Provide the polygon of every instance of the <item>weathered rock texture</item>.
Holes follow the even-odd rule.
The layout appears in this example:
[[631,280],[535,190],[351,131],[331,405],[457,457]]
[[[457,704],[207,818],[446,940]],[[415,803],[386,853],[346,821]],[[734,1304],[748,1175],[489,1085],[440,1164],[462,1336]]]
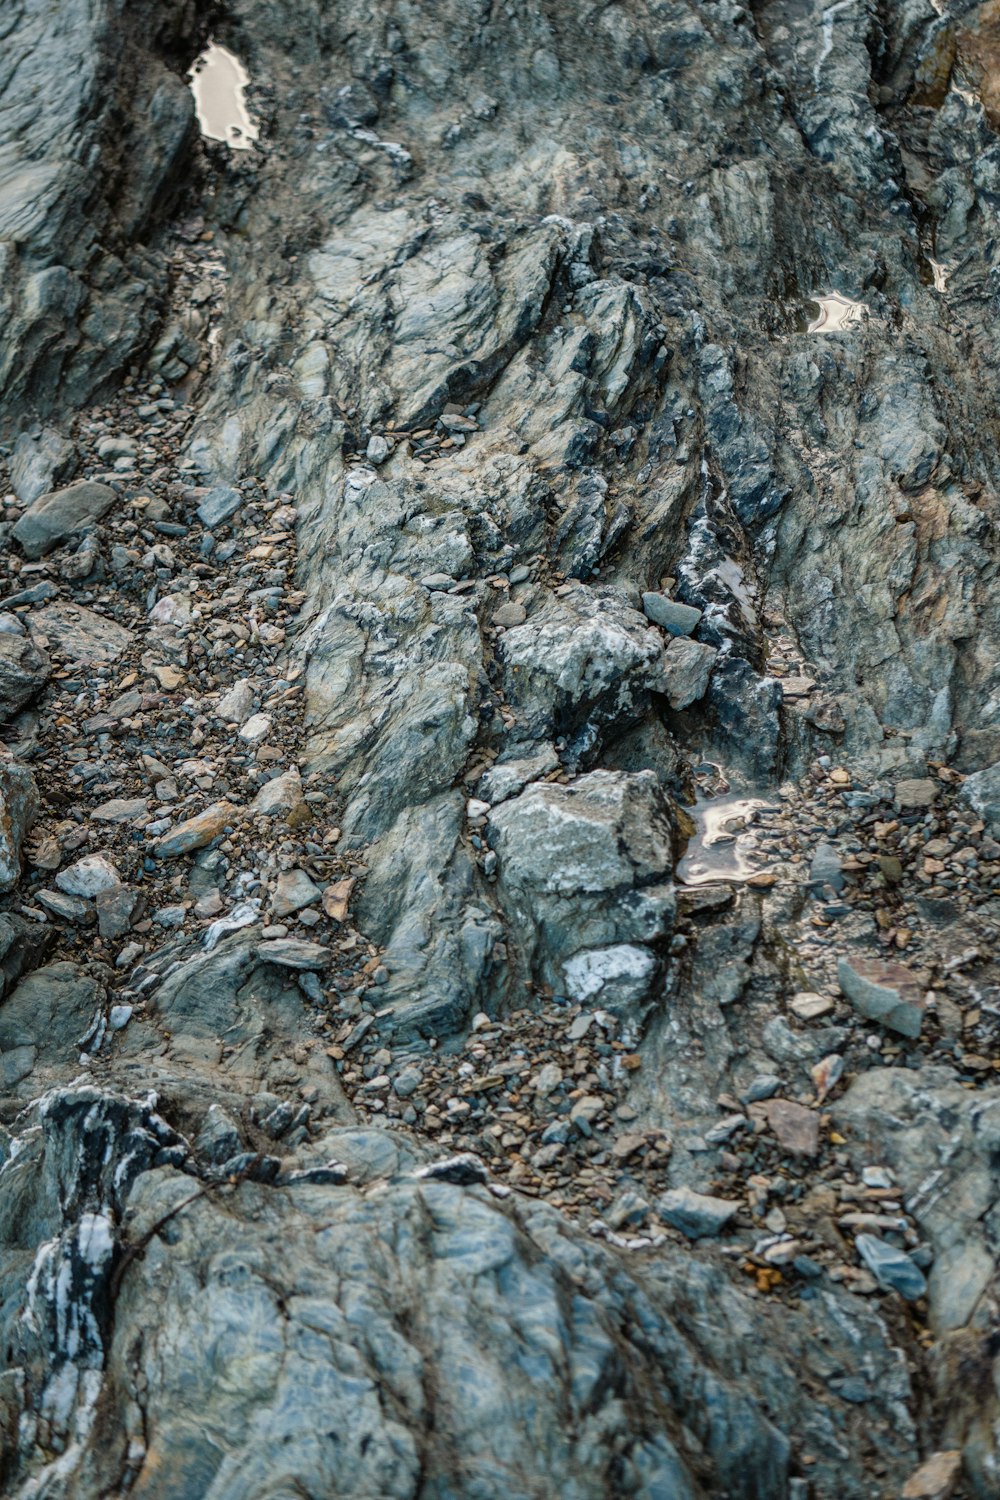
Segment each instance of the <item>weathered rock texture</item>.
[[[360,1024],[421,1058],[460,1046],[477,1011],[502,1016],[552,995],[609,1013],[643,1061],[631,1108],[675,1137],[662,1189],[711,1203],[730,1135],[771,1132],[783,1150],[780,1222],[806,1201],[824,1245],[847,1245],[830,1201],[793,1164],[820,1152],[819,1100],[851,1038],[861,1059],[821,1131],[830,1177],[890,1166],[928,1268],[927,1320],[804,1264],[801,1294],[782,1302],[738,1270],[764,1229],[748,1217],[728,1257],[704,1230],[625,1253],[530,1194],[417,1174],[436,1151],[431,1132],[357,1126],[330,1051],[305,1043],[331,949],[261,932],[254,908],[199,949],[164,916],[121,1004],[106,963],[49,962],[36,913],[0,915],[3,1164],[0,1168],[0,1477],[17,1500],[512,1497],[858,1497],[895,1493],[929,1450],[961,1448],[968,1495],[1000,1493],[995,1334],[998,1211],[996,1083],[892,1066],[843,1022],[801,1032],[783,1018],[786,995],[806,984],[794,947],[809,918],[803,884],[708,898],[680,935],[674,868],[688,827],[677,807],[689,760],[720,759],[733,779],[768,787],[827,753],[875,777],[926,778],[929,761],[983,774],[1000,762],[996,258],[1000,140],[988,77],[991,6],[768,0],[749,9],[734,3],[233,0],[217,23],[252,71],[262,150],[197,155],[184,72],[201,43],[193,5],[12,0],[0,21],[0,397],[22,517],[11,536],[35,562],[70,539],[80,550],[38,578],[88,578],[111,490],[75,507],[65,435],[80,406],[142,361],[199,406],[188,458],[205,526],[238,525],[241,483],[295,504],[303,623],[289,649],[308,688],[306,771],[337,792],[342,842],[360,861],[359,920],[383,967]],[[206,352],[200,312],[161,325],[168,264],[161,222],[183,174],[196,175],[229,271],[221,341]],[[0,718],[10,722],[44,686],[49,663],[16,624],[0,637]],[[224,800],[145,847],[151,874],[232,833],[240,812]],[[125,649],[58,602],[34,619],[42,637],[85,636],[91,664]],[[171,591],[150,605],[152,625],[184,668],[191,602]],[[792,640],[812,676],[802,704],[768,671],[779,638]],[[808,332],[818,301],[836,292],[865,308],[842,332]],[[304,806],[297,772],[257,804],[277,822]],[[29,813],[11,821],[2,882],[12,885]],[[100,734],[143,709],[130,679]],[[223,721],[262,712],[252,693],[216,705]],[[990,774],[972,783],[972,806],[995,818]],[[989,952],[993,906],[978,913],[974,942]],[[572,1123],[590,1139],[584,1088]],[[857,917],[844,943],[876,942]],[[101,910],[102,936],[132,917]]]

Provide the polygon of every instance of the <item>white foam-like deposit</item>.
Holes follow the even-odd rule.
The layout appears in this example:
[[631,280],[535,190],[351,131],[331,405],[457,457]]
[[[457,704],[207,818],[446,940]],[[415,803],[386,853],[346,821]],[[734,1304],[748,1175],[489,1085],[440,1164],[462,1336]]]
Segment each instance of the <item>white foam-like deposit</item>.
[[237,57],[226,48],[212,42],[194,62],[190,75],[190,85],[194,95],[197,117],[203,135],[210,139],[224,141],[232,150],[251,150],[259,135],[259,129],[249,114],[245,100],[245,91],[250,82],[249,74]]

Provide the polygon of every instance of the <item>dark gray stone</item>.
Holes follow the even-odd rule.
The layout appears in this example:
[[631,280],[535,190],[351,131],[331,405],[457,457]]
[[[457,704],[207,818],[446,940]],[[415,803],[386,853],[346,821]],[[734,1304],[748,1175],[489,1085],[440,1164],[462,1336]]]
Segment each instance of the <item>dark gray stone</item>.
[[14,525],[13,534],[28,558],[40,558],[69,537],[96,523],[116,503],[117,495],[109,486],[91,481],[80,481],[63,489],[44,494],[34,501]]
[[197,508],[197,516],[207,528],[211,529],[220,525],[233,517],[243,504],[243,497],[238,491],[226,486],[220,486],[210,489]]
[[908,1301],[916,1301],[927,1293],[927,1281],[923,1274],[906,1253],[895,1248],[871,1234],[858,1234],[855,1244],[861,1259],[884,1289],[898,1292]]
[[51,669],[48,657],[27,638],[0,632],[0,723],[4,723],[34,698],[48,679]]

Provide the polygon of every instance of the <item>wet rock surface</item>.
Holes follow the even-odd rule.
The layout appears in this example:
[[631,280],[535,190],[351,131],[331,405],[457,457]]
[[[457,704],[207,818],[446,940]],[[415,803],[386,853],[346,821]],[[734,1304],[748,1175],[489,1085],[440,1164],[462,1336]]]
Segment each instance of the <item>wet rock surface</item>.
[[996,1264],[1000,1243],[1000,749],[995,300],[997,131],[995,7],[833,5],[374,6],[233,0],[217,35],[252,78],[234,137],[215,98],[213,139],[198,140],[186,73],[209,39],[193,5],[44,4],[13,0],[0,75],[0,908],[0,1476],[17,1500],[291,1496],[993,1497],[1000,1487]]

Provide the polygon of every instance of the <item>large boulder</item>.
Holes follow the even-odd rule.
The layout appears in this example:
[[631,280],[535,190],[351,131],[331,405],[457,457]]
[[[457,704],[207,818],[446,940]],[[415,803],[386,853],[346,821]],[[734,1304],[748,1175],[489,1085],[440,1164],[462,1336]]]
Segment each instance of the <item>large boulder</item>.
[[0,757],[0,892],[10,891],[16,886],[21,874],[21,847],[37,813],[39,804],[38,790],[31,772],[5,752]]
[[0,1070],[4,1114],[14,1113],[27,1100],[38,1096],[54,1084],[67,1082],[78,1072],[81,1047],[99,1031],[104,992],[101,982],[77,963],[58,962],[36,970],[19,981],[0,1007]]
[[75,454],[74,445],[54,428],[44,428],[39,431],[22,433],[15,444],[11,464],[11,484],[20,504],[29,505],[53,488],[53,482],[63,480],[71,471]]
[[[881,1459],[896,1476],[915,1467],[916,1449],[907,1372],[875,1311],[842,1291],[823,1289],[807,1306],[774,1302],[766,1309],[767,1337],[759,1337],[761,1309],[725,1271],[670,1245],[656,1258],[628,1258],[578,1229],[551,1205],[515,1194],[500,1201],[485,1182],[464,1186],[424,1175],[410,1139],[391,1130],[332,1129],[286,1163],[245,1152],[239,1171],[198,1184],[199,1157],[240,1144],[237,1124],[207,1100],[193,1147],[156,1100],[78,1081],[52,1091],[26,1115],[0,1185],[0,1336],[17,1357],[22,1402],[42,1420],[17,1426],[0,1405],[7,1450],[9,1494],[37,1494],[53,1449],[71,1454],[72,1488],[48,1486],[52,1495],[132,1493],[149,1500],[215,1495],[235,1500],[308,1494],[338,1500],[555,1494],[581,1500],[693,1500],[711,1493],[746,1500],[786,1494],[797,1442],[814,1455],[815,1494],[859,1500],[864,1491],[845,1447],[877,1432]],[[867,1393],[863,1407],[816,1399],[833,1370]]]
[[11,718],[40,691],[49,677],[51,668],[48,657],[28,637],[0,632],[0,724]]
[[972,807],[977,814],[995,830],[1000,828],[1000,762],[997,762],[967,776],[961,787],[961,795]]
[[544,598],[523,623],[506,630],[497,643],[497,659],[502,663],[508,700],[518,720],[518,737],[534,741],[559,734],[567,739],[567,755],[572,759],[592,749],[603,727],[613,724],[619,733],[622,726],[649,709],[649,693],[666,691],[664,638],[620,590],[589,588],[580,583],[569,583],[556,595]]
[[654,774],[594,771],[569,784],[536,783],[490,812],[487,834],[500,862],[498,884],[514,975],[538,979],[598,1004],[614,1005],[616,998],[630,1009],[650,990],[658,967],[650,947],[669,934],[674,913],[672,824],[668,804]]
[[69,537],[96,523],[113,505],[117,497],[115,491],[107,485],[89,481],[80,481],[65,488],[42,495],[30,505],[14,526],[12,533],[29,559],[40,558]]

